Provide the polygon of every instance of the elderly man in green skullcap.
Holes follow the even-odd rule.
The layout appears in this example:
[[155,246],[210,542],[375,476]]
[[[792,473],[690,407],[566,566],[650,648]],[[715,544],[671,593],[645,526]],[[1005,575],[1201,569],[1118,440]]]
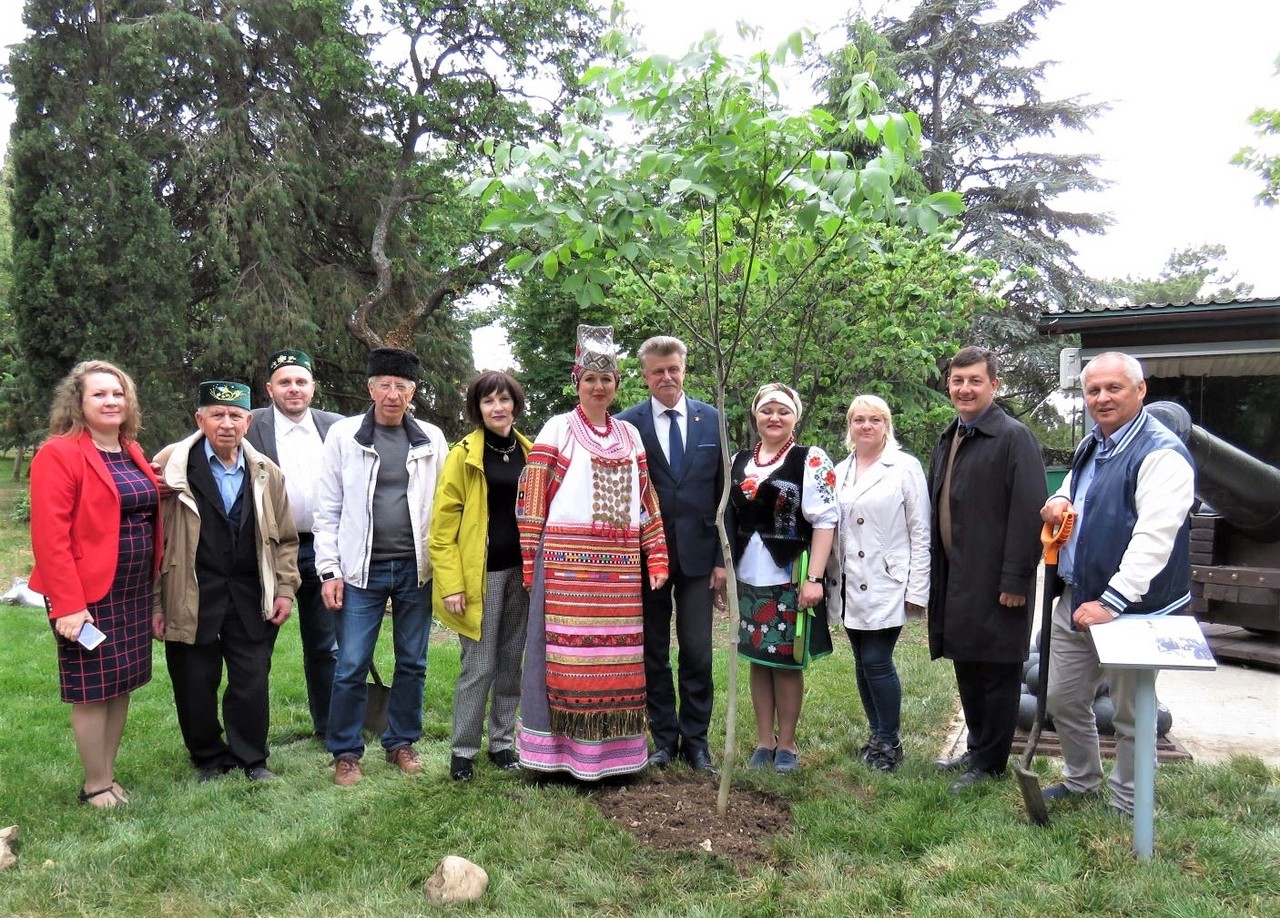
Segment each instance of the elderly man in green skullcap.
[[[298,538],[280,468],[244,440],[250,420],[250,389],[240,382],[208,381],[201,384],[195,434],[162,450],[155,459],[171,492],[161,503],[165,553],[153,625],[156,637],[164,641],[181,734],[201,781],[208,781],[237,769],[256,782],[276,777],[267,767],[268,685],[271,657],[279,627],[288,618],[300,580],[297,566]],[[220,722],[218,691],[225,665],[226,685],[221,707],[226,723]]]

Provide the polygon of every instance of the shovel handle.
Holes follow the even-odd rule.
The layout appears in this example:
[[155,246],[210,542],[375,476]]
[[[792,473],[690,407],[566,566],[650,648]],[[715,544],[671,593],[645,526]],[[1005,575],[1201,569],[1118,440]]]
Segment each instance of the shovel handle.
[[1047,565],[1057,565],[1060,548],[1069,540],[1074,524],[1076,514],[1072,511],[1065,511],[1061,521],[1056,530],[1048,521],[1043,524],[1041,535],[1044,561]]

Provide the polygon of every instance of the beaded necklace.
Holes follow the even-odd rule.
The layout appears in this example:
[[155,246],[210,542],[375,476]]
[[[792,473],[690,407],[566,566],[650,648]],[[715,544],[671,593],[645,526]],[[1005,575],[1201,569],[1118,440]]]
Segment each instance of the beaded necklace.
[[607,438],[612,434],[613,428],[613,421],[612,416],[606,413],[606,422],[603,430],[600,430],[588,417],[582,407],[579,405],[575,407],[575,411],[583,423],[591,432],[602,439]]
[[627,433],[627,424],[616,424],[610,416],[603,432],[589,421],[581,407],[577,407],[567,415],[570,429],[575,440],[594,456],[604,461],[629,463],[632,459],[633,445],[631,436]]
[[772,459],[767,462],[761,461],[760,456],[761,448],[763,444],[763,440],[757,442],[753,450],[753,461],[758,468],[766,468],[777,464],[784,456],[795,441],[793,436],[788,436],[787,440],[784,442]]

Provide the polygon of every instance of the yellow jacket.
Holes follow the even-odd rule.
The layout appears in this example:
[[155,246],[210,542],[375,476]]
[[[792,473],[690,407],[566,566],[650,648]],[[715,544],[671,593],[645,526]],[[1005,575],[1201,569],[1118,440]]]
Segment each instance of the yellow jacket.
[[[475,641],[480,640],[487,561],[488,525],[487,485],[483,467],[484,429],[478,428],[458,443],[448,454],[435,494],[429,531],[428,546],[433,575],[433,609],[436,619],[450,629]],[[461,618],[445,611],[444,598],[457,593],[465,593],[465,610]],[[516,438],[526,459],[533,443],[517,431]]]

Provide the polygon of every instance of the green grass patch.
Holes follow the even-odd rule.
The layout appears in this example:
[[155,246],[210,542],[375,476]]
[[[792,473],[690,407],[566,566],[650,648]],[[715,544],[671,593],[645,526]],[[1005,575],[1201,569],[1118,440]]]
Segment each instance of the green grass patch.
[[[182,749],[161,653],[152,683],[136,694],[118,769],[135,802],[117,811],[95,811],[76,803],[80,774],[65,707],[58,702],[53,637],[39,610],[4,606],[0,608],[0,687],[5,703],[0,723],[0,824],[21,826],[20,865],[0,876],[0,914],[165,916],[423,914],[430,909],[420,890],[441,856],[460,853],[490,872],[490,891],[467,913],[519,916],[1079,916],[1255,916],[1280,914],[1280,773],[1249,757],[1221,765],[1162,765],[1158,775],[1157,857],[1147,864],[1133,861],[1129,825],[1106,815],[1101,804],[1064,807],[1046,829],[1026,824],[1015,781],[1007,780],[958,799],[947,795],[949,779],[931,767],[952,715],[955,693],[949,664],[929,662],[921,623],[909,624],[898,653],[905,690],[903,727],[909,758],[894,776],[871,772],[852,758],[866,733],[846,642],[810,671],[800,731],[802,769],[790,778],[739,773],[740,782],[785,795],[794,810],[795,830],[777,839],[768,858],[744,872],[703,852],[658,854],[641,847],[570,786],[533,786],[479,762],[475,781],[460,786],[447,778],[449,724],[459,648],[453,639],[432,641],[425,702],[424,775],[408,779],[384,763],[376,745],[366,756],[366,779],[351,790],[333,787],[326,752],[307,735],[309,728],[296,625],[287,624],[276,649],[272,677],[272,766],[283,780],[258,786],[237,776],[199,785]],[[739,699],[739,770],[754,732],[744,677]],[[0,513],[0,543],[9,554],[25,536]],[[723,735],[725,698],[718,697],[712,733]],[[720,686],[728,657],[723,647],[715,658]],[[378,660],[390,671],[389,641],[384,637]],[[22,575],[20,558],[4,561]]]

